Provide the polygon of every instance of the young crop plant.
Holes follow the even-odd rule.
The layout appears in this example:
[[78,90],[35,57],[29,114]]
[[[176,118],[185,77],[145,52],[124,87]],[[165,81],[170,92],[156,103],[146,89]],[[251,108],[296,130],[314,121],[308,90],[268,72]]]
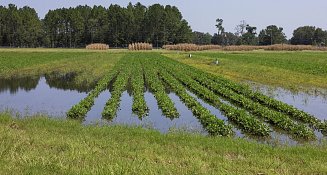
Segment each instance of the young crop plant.
[[158,104],[162,111],[165,116],[172,119],[178,117],[179,115],[176,108],[175,107],[173,102],[166,93],[165,91],[165,87],[164,86],[158,77],[158,71],[156,67],[155,68],[152,60],[147,60],[149,61],[143,61],[142,63],[144,67],[144,70],[146,82],[152,92],[153,92]]
[[127,84],[131,73],[131,64],[128,63],[128,59],[126,58],[124,58],[125,64],[121,65],[122,68],[115,81],[113,85],[113,89],[111,93],[111,97],[106,104],[102,113],[103,118],[105,118],[109,120],[111,120],[116,116],[117,110],[119,106],[120,100],[122,94],[126,89]]
[[97,98],[101,92],[105,90],[108,86],[110,81],[114,78],[118,71],[118,69],[119,63],[110,73],[101,80],[100,80],[95,88],[89,93],[87,97],[82,100],[77,104],[72,107],[66,114],[68,118],[73,118],[80,119],[85,117],[88,112],[94,104],[95,97],[96,98]]
[[232,129],[232,126],[228,125],[225,124],[223,120],[219,119],[215,116],[211,114],[209,110],[203,107],[195,98],[188,94],[184,87],[173,77],[165,71],[161,69],[159,73],[161,78],[172,88],[184,103],[192,112],[198,119],[205,129],[210,135],[217,136],[230,136],[234,135],[234,133]]
[[[319,130],[326,133],[327,131],[325,126],[324,128],[324,123],[320,120],[309,114],[294,107],[290,105],[274,99],[260,93],[252,91],[250,88],[245,85],[238,84],[226,79],[222,77],[217,76],[201,71],[187,65],[184,66],[184,68],[189,74],[193,78],[198,81],[206,84],[206,86],[222,86],[222,85],[226,88],[230,89],[239,94],[244,96],[269,108],[283,113],[289,116],[295,120],[302,122],[302,123],[310,125]],[[176,62],[177,65],[181,63]]]
[[[193,71],[187,71],[183,70],[184,65],[180,64],[169,64],[171,73],[178,77],[184,84],[189,82],[188,86],[191,88],[197,84],[199,89],[201,88],[201,86],[207,87],[214,92],[227,99],[228,99],[239,106],[247,110],[252,113],[252,114],[264,119],[268,122],[288,132],[295,137],[307,139],[314,139],[315,137],[313,131],[306,126],[302,124],[298,124],[293,121],[287,116],[277,111],[272,110],[264,106],[257,102],[251,100],[226,88],[225,89],[223,84],[216,84],[214,85],[207,81],[207,78],[203,76],[199,76],[198,74]],[[202,98],[210,98],[211,95],[206,94],[202,94]],[[198,94],[202,91],[194,89]],[[191,78],[197,79],[200,82],[197,82]],[[177,75],[178,70],[180,74]],[[184,79],[182,78],[189,77]]]
[[140,117],[140,118],[144,116],[148,113],[149,110],[146,104],[146,102],[144,98],[144,85],[145,87],[143,72],[143,68],[141,64],[139,59],[134,59],[133,61],[132,59],[130,64],[132,64],[133,65],[132,70],[133,73],[131,77],[131,84],[133,92],[133,100],[132,111]]
[[84,118],[94,104],[95,98],[97,98],[100,94],[102,92],[107,89],[111,80],[114,79],[122,68],[123,68],[126,61],[123,61],[126,59],[121,59],[113,68],[108,74],[107,76],[106,76],[98,82],[96,87],[89,93],[87,97],[82,100],[77,104],[72,107],[66,114],[68,118],[80,119]]
[[[181,81],[184,85],[190,89],[203,99],[210,102],[212,104],[224,113],[226,117],[235,123],[241,128],[243,132],[253,135],[262,136],[268,136],[270,132],[270,128],[266,125],[260,121],[255,118],[255,117],[250,115],[244,110],[240,109],[236,109],[235,107],[225,104],[220,101],[218,96],[211,91],[204,87],[199,84],[195,81],[190,78],[182,72],[176,70],[172,71],[170,67],[173,65],[166,64],[162,61],[160,67],[165,67],[169,73]],[[166,70],[160,70],[162,71],[160,72],[166,76],[170,76],[164,71]],[[176,84],[179,81],[175,81]]]

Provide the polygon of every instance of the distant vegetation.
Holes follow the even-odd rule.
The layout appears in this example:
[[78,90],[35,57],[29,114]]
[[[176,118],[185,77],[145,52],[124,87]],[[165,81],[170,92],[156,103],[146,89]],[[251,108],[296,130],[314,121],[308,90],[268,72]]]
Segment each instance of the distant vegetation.
[[109,49],[109,46],[105,44],[97,43],[93,43],[95,44],[90,44],[86,46],[86,49],[97,50],[105,50]]
[[305,50],[320,51],[327,51],[327,47],[321,47],[310,45],[295,45],[285,44],[265,45],[232,45],[228,46],[214,45],[198,45],[189,43],[189,44],[185,43],[183,44],[169,45],[165,45],[164,44],[163,49],[169,50],[190,51],[194,51],[213,50],[234,51],[250,51],[259,50],[280,51],[301,51]]
[[79,48],[94,43],[102,43],[107,44],[111,47],[122,47],[126,48],[130,43],[149,43],[156,47],[161,47],[164,45],[172,45],[182,43],[191,43],[201,45],[219,45],[223,46],[238,45],[270,45],[279,44],[308,45],[325,46],[327,42],[327,31],[314,26],[303,26],[294,30],[292,38],[288,40],[283,32],[283,28],[275,25],[270,25],[258,32],[256,27],[243,20],[235,28],[235,32],[225,31],[223,19],[217,18],[215,26],[218,32],[213,35],[196,31],[193,32],[187,21],[183,18],[182,14],[177,7],[168,5],[164,6],[159,4],[155,4],[147,7],[139,3],[134,4],[130,3],[125,8],[118,5],[111,5],[107,8],[102,6],[78,6],[74,8],[63,8],[51,10],[45,15],[44,19],[39,19],[37,12],[33,8],[26,6],[18,9],[13,3],[7,6],[0,6],[0,46],[5,47],[38,47],[61,48]]
[[131,43],[133,44],[129,44],[128,49],[131,50],[152,50],[153,48],[152,44],[146,43]]
[[[185,54],[179,54],[175,52],[165,53],[164,55],[168,57],[216,75],[221,75],[232,80],[240,82],[255,82],[275,87],[282,87],[290,90],[310,92],[313,88],[315,94],[320,88],[327,89],[327,59],[325,52],[272,52],[250,51],[245,52],[239,51],[237,52],[202,52],[192,53],[192,58],[188,58]],[[212,63],[218,58],[219,62],[219,66],[212,66]],[[244,48],[259,47],[257,46],[244,46]],[[228,46],[229,49],[242,46]]]
[[108,44],[112,47],[127,47],[129,43],[142,42],[147,42],[160,47],[165,44],[174,44],[178,43],[191,42],[192,38],[192,31],[186,20],[184,20],[181,13],[178,8],[170,5],[164,6],[157,4],[147,7],[139,3],[134,5],[129,3],[127,7],[122,7],[118,5],[112,5],[108,8],[100,6],[88,7],[90,6],[80,6],[73,8],[64,8],[51,10],[46,14],[44,19],[40,20],[35,9],[26,6],[18,9],[15,5],[11,4],[6,7],[0,6],[0,46],[15,47],[84,47],[89,44],[94,43],[104,43]]

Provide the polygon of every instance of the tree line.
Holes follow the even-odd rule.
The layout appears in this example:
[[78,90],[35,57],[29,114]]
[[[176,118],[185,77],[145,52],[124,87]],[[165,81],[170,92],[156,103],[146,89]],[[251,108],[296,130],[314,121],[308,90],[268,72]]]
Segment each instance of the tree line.
[[139,3],[134,4],[130,3],[125,8],[118,5],[111,5],[107,8],[102,6],[78,6],[74,8],[62,8],[53,10],[49,10],[43,19],[39,19],[36,10],[27,6],[18,9],[13,3],[7,6],[0,6],[0,46],[9,47],[62,47],[69,48],[84,47],[91,43],[104,43],[108,44],[112,47],[127,47],[128,44],[136,42],[145,42],[152,43],[154,47],[160,47],[166,44],[189,43],[193,43],[201,45],[206,44],[231,45],[268,45],[285,43],[299,45],[312,45],[325,46],[327,43],[327,31],[313,26],[305,26],[297,28],[293,33],[293,37],[287,40],[282,28],[275,25],[269,25],[264,29],[257,33],[257,27],[248,24],[243,20],[236,27],[234,32],[226,32],[223,23],[223,19],[217,19],[215,26],[218,32],[213,35],[206,33],[193,31],[177,7],[168,5],[164,6],[159,4],[155,4],[147,7]]
[[283,32],[283,28],[275,25],[270,25],[268,26],[257,34],[257,27],[249,25],[243,19],[235,28],[236,33],[229,32],[225,32],[223,25],[223,19],[218,18],[216,21],[217,34],[216,32],[213,36],[208,33],[197,32],[193,32],[193,43],[201,45],[207,44],[230,45],[263,45],[284,44],[303,45],[307,45],[326,46],[327,42],[327,31],[315,26],[305,26],[299,27],[293,31],[293,35],[291,39],[287,40],[285,33]]
[[187,43],[192,41],[192,30],[177,7],[168,5],[164,6],[157,4],[147,7],[139,3],[134,4],[129,3],[127,7],[122,7],[118,5],[111,5],[107,8],[100,6],[78,6],[74,8],[65,8],[50,10],[41,21],[34,9],[26,6],[22,8],[18,8],[13,4],[9,4],[8,7],[0,6],[0,46],[17,47],[85,47],[85,45],[92,43],[106,43],[113,47],[126,47],[129,43],[138,42],[147,42],[159,47],[165,44]]

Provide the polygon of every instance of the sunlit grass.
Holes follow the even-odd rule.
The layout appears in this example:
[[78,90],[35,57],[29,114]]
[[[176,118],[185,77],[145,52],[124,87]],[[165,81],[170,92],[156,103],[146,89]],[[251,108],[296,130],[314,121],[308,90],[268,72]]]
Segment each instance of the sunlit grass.
[[1,113],[0,118],[0,174],[128,174],[256,174],[260,173],[271,174],[311,174],[326,173],[327,150],[325,145],[319,146],[312,146],[276,147],[249,142],[244,140],[221,137],[209,137],[192,134],[179,133],[161,134],[157,131],[131,127],[119,126],[102,127],[98,126],[82,126],[77,121],[53,120],[38,116],[25,119],[14,119],[8,114]]
[[[207,52],[197,52],[192,54],[192,58],[188,58],[186,53],[165,53],[165,56],[169,57],[217,75],[221,75],[240,82],[251,81],[263,84],[283,87],[290,89],[298,89],[327,88],[327,59],[326,52],[274,52],[264,51],[242,52],[216,52],[211,51]],[[219,66],[213,64],[213,63],[217,58],[219,62]]]
[[18,51],[13,52],[9,50],[1,51],[0,60],[0,78],[5,78],[34,76],[38,76],[51,73],[62,74],[74,72],[77,76],[74,81],[78,84],[86,84],[93,83],[103,77],[107,73],[111,70],[111,69],[116,63],[125,53],[113,52],[93,51],[87,52],[84,50],[80,52],[77,49],[62,51],[66,49],[54,50],[44,49],[38,49],[34,53],[33,49],[18,49]]

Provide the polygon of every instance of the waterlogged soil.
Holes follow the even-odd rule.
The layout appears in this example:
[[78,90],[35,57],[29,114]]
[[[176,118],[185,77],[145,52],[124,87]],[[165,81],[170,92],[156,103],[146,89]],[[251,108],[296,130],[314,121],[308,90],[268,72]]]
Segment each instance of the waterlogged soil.
[[[39,114],[46,114],[52,117],[56,117],[65,118],[68,110],[74,105],[86,97],[90,87],[82,87],[73,83],[74,74],[68,74],[63,76],[52,76],[30,77],[15,79],[0,79],[0,111],[4,111],[8,110],[20,116]],[[180,116],[175,119],[166,118],[158,107],[157,102],[153,94],[147,90],[144,95],[149,111],[148,115],[140,118],[132,112],[133,98],[130,91],[126,91],[122,94],[120,106],[116,116],[113,120],[109,121],[102,118],[101,114],[107,101],[110,99],[110,92],[111,86],[106,91],[102,92],[95,101],[95,104],[88,113],[83,123],[84,125],[97,124],[112,125],[119,124],[137,126],[148,128],[153,128],[163,133],[165,133],[176,130],[196,133],[207,134],[197,119],[188,108],[184,105],[176,94],[168,89],[166,91],[175,104]],[[293,92],[280,88],[273,88],[266,86],[257,84],[252,88],[261,92],[266,95],[294,106],[317,117],[322,120],[327,120],[327,96],[316,94],[310,94],[302,92]],[[285,134],[275,131],[271,134],[271,138],[267,140],[258,140],[261,142],[270,144],[279,143],[285,143],[293,145],[298,143]],[[228,119],[218,109],[200,99],[196,99],[214,115],[228,123]],[[246,138],[250,138],[235,127],[236,137]],[[320,140],[325,139],[320,132],[315,132]],[[194,98],[196,95],[189,92]]]

